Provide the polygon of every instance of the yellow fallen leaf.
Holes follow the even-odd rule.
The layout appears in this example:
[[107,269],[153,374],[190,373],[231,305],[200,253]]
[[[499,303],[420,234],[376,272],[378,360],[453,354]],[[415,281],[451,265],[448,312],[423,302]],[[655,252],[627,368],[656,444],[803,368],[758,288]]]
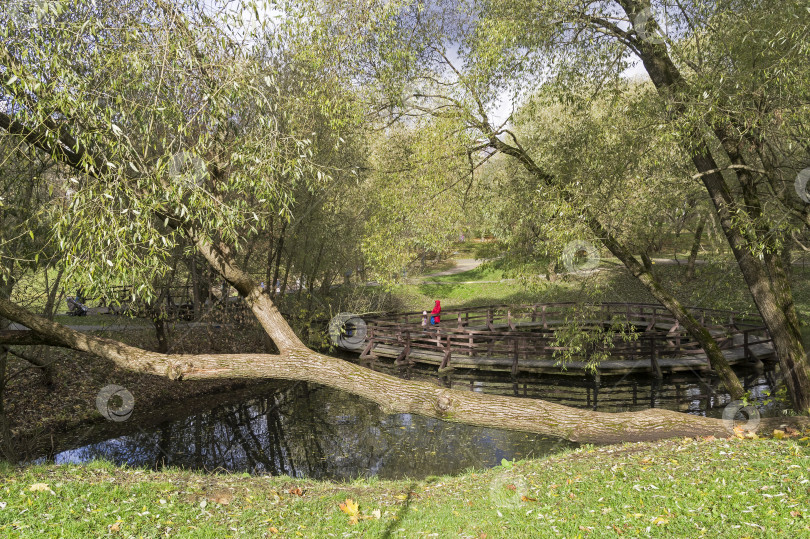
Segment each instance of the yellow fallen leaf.
[[117,521],[109,527],[109,531],[116,533],[120,531],[121,526],[121,522]]
[[276,528],[271,526],[271,527],[268,528],[268,532],[272,534],[278,534],[279,532],[280,531]]
[[785,431],[777,429],[773,429],[773,438],[780,440],[784,438],[785,438]]
[[354,525],[358,523],[358,516],[356,515],[352,515],[349,519],[349,523],[350,525]]
[[54,492],[47,484],[43,483],[35,483],[30,486],[28,490],[32,492],[50,492],[50,493],[54,494]]
[[653,520],[653,524],[658,525],[664,525],[669,523],[669,520],[659,516]]
[[[359,513],[359,504],[354,502],[352,499],[346,499],[344,503],[339,503],[340,510],[347,514],[347,515],[356,517]],[[355,524],[357,520],[355,517]]]
[[395,495],[394,497],[399,500],[403,500],[403,501],[407,499],[407,496],[403,494],[397,494],[399,495]]

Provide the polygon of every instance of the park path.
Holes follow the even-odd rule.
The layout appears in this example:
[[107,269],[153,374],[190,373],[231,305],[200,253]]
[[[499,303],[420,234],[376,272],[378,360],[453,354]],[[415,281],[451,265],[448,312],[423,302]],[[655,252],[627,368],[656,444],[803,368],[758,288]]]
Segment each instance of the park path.
[[469,271],[478,267],[484,262],[483,260],[464,258],[455,259],[456,266],[450,269],[439,272],[424,275],[423,278],[428,278],[452,275]]

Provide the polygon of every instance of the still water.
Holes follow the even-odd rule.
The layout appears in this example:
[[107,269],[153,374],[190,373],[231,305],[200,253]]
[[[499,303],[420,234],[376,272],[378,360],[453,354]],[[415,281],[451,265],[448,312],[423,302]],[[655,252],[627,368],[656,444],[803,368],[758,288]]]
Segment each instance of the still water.
[[[234,402],[190,408],[167,421],[139,421],[137,411],[129,421],[116,426],[118,433],[78,437],[75,443],[64,444],[46,458],[57,463],[77,463],[102,458],[120,465],[159,467],[167,465],[201,470],[258,473],[340,480],[373,476],[384,478],[423,478],[430,475],[455,474],[470,468],[490,468],[504,460],[543,456],[577,446],[564,440],[510,431],[467,426],[408,414],[385,415],[376,405],[340,391],[305,383],[265,385]],[[613,412],[662,407],[701,415],[720,416],[730,397],[718,388],[718,381],[697,375],[676,375],[657,382],[648,376],[594,379],[582,376],[512,377],[460,371],[441,379],[429,371],[410,370],[398,375],[425,380],[456,389],[542,399],[572,406]],[[762,372],[742,376],[751,396],[767,411],[773,376]]]

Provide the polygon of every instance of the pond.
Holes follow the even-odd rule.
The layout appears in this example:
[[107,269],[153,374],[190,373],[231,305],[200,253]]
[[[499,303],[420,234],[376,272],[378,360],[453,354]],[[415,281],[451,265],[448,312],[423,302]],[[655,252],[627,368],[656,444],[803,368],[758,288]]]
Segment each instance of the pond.
[[[374,476],[389,479],[409,478],[418,479],[432,475],[455,474],[471,468],[482,469],[500,464],[502,460],[540,457],[575,447],[575,443],[526,433],[468,426],[407,414],[386,415],[375,404],[336,390],[307,383],[274,383],[244,392],[214,406],[211,399],[170,412],[171,420],[157,412],[158,420],[140,420],[136,412],[128,422],[107,424],[113,429],[75,434],[72,443],[65,440],[47,458],[58,463],[78,463],[102,458],[120,465],[155,467],[172,466],[201,470],[255,473],[340,480]],[[544,399],[573,406],[609,411],[621,411],[660,407],[719,417],[730,397],[718,388],[717,380],[694,375],[677,375],[658,382],[646,376],[595,380],[585,376],[527,376],[489,375],[473,372],[454,372],[452,376],[439,378],[429,371],[411,370],[397,373],[405,377],[424,379],[456,389]],[[767,400],[773,383],[772,374],[754,372],[742,378],[754,399]]]

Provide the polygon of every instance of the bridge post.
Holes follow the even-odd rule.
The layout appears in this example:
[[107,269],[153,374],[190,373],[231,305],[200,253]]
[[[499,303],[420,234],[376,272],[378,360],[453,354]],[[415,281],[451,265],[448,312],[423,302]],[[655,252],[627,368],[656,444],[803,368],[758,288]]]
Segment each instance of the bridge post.
[[519,337],[513,337],[513,362],[511,372],[512,376],[516,376],[518,372],[519,348]]
[[743,331],[744,341],[744,358],[746,362],[750,361],[749,338],[749,330],[745,330]]
[[651,336],[650,341],[650,356],[652,372],[657,379],[663,378],[662,372],[656,356],[656,341],[654,336]]
[[448,333],[446,340],[445,353],[441,364],[438,372],[443,372],[444,370],[449,368],[452,354],[451,351],[451,334]]
[[487,312],[487,317],[486,321],[488,329],[492,332],[494,330],[493,325],[493,316],[492,309],[488,307]]

